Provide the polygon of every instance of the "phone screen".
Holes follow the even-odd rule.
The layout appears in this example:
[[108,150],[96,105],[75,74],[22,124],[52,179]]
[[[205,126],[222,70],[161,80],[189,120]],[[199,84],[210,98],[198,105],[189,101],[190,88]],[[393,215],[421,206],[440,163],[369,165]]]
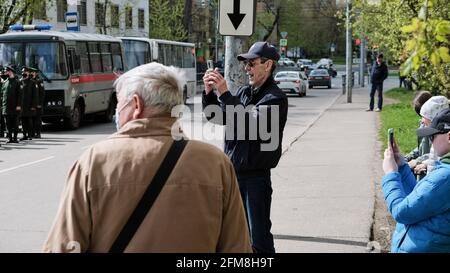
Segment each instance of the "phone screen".
[[392,148],[394,145],[394,130],[393,128],[389,128],[388,131],[389,144],[390,144]]
[[207,60],[207,68],[210,69],[214,69],[214,65],[212,60]]

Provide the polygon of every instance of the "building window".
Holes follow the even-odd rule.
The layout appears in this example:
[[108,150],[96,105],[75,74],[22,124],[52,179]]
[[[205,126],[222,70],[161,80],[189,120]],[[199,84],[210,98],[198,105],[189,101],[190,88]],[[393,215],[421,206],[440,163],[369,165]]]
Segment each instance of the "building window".
[[145,11],[143,9],[139,9],[138,12],[138,27],[141,29],[145,28]]
[[130,29],[133,28],[133,12],[132,7],[126,7],[125,11],[126,17],[126,28]]
[[46,2],[42,1],[40,1],[36,4],[34,14],[34,19],[46,19]]
[[111,26],[115,28],[119,28],[119,10],[119,6],[117,5],[111,5]]
[[67,11],[67,0],[57,0],[57,21],[60,22],[65,22],[65,14]]
[[96,26],[104,26],[105,24],[105,7],[103,3],[95,3],[95,20]]
[[87,24],[87,5],[85,0],[82,0],[78,3],[81,3],[77,6],[77,10],[79,15],[79,19],[80,25],[82,25],[86,26]]

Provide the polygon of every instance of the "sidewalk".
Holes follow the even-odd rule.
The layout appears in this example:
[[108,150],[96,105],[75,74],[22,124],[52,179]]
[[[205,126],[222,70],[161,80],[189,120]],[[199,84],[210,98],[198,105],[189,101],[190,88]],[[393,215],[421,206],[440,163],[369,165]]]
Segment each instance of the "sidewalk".
[[[371,239],[371,231],[374,219],[376,190],[376,184],[380,178],[381,158],[377,127],[379,113],[363,111],[368,107],[369,87],[359,88],[356,84],[353,90],[352,103],[347,103],[347,96],[340,96],[332,106],[296,141],[291,144],[285,143],[289,147],[282,157],[278,166],[272,172],[273,199],[271,216],[276,252],[367,252],[367,245]],[[385,90],[398,86],[397,78],[387,79],[384,86]]]

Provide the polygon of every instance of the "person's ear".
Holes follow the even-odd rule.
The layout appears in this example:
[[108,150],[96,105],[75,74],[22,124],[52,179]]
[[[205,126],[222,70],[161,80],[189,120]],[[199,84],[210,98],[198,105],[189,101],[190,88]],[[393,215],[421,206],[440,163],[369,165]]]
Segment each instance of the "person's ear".
[[266,64],[265,70],[266,72],[270,72],[272,65],[273,60],[269,59],[271,60],[266,61],[265,65]]
[[134,106],[133,115],[133,119],[137,119],[141,118],[144,111],[144,103],[142,99],[137,95],[133,95],[133,108]]

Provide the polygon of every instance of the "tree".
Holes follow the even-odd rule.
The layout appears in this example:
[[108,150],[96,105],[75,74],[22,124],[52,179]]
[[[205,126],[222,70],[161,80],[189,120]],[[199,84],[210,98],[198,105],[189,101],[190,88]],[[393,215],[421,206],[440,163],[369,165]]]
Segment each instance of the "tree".
[[37,10],[41,10],[44,4],[51,4],[51,0],[0,0],[0,34],[8,31],[9,26],[20,22],[27,24],[31,23],[34,17],[34,12]]
[[385,53],[392,62],[402,65],[402,73],[409,77],[414,77],[422,89],[426,89],[436,94],[444,94],[450,91],[449,66],[450,59],[449,54],[450,25],[449,21],[450,11],[448,0],[400,0],[380,1],[378,6],[371,5],[367,0],[353,0],[353,29],[364,29],[369,47]]
[[185,1],[183,0],[172,0],[171,3],[166,0],[151,0],[150,32],[150,37],[153,38],[181,41],[185,41],[187,38],[187,33],[183,24],[184,9]]

